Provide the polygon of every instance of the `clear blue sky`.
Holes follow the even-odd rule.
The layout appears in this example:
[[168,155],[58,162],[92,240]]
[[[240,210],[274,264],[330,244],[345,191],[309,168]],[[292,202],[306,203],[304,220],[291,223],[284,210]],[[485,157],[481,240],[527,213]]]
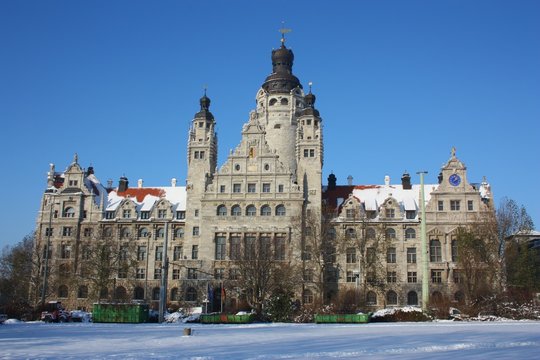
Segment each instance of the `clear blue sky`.
[[480,182],[484,174],[492,185],[497,204],[504,195],[525,205],[538,227],[540,223],[539,185],[540,173],[540,1],[442,1],[111,1],[40,1],[4,0],[0,2],[0,71],[1,167],[0,246],[16,243],[33,229],[50,162],[55,163],[59,171],[65,169],[77,151],[82,167],[93,165],[102,183],[126,175],[133,186],[140,177],[147,186],[164,186],[175,176],[183,185],[186,175],[186,146],[189,123],[198,109],[203,87],[207,83],[219,134],[219,164],[239,141],[242,124],[247,120],[258,88],[271,71],[270,51],[278,46],[282,19],[293,31],[286,42],[295,52],[294,71],[306,88],[310,80],[324,121],[325,160],[323,182],[332,170],[343,185],[351,174],[356,184],[382,183],[387,173],[395,183],[406,169],[417,183],[416,170],[428,170],[427,182],[435,182],[441,165],[449,158],[451,146],[457,147],[457,155],[468,167],[469,181]]

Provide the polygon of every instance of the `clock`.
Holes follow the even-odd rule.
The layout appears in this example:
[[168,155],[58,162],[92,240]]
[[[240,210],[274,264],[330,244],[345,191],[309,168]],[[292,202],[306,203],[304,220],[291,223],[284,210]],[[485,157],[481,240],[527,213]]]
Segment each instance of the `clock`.
[[458,186],[460,184],[461,180],[460,176],[457,174],[451,174],[449,178],[449,183],[453,186]]

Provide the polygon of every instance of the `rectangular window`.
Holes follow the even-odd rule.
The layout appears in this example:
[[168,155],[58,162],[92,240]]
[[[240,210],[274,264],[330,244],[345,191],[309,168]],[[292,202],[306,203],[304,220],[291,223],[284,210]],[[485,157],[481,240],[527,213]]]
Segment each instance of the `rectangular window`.
[[192,248],[192,254],[191,258],[194,259],[198,259],[198,245],[193,245]]
[[92,236],[92,229],[90,228],[85,228],[83,232],[84,236],[84,237],[88,237]]
[[473,211],[474,209],[473,204],[473,200],[468,200],[467,203],[468,211]]
[[457,284],[462,283],[462,278],[461,274],[459,270],[453,270],[453,282]]
[[368,264],[374,264],[376,261],[376,255],[375,248],[371,247],[368,247],[366,251],[366,259]]
[[397,272],[395,271],[390,271],[388,272],[387,273],[387,283],[396,283],[397,281]]
[[123,218],[130,218],[131,216],[131,210],[127,209],[124,209],[123,212]]
[[69,259],[71,256],[71,246],[66,244],[62,244],[61,246],[60,253],[60,257],[63,259]]
[[270,183],[263,183],[262,186],[262,192],[265,193],[269,193],[270,191]]
[[238,236],[232,236],[230,240],[230,259],[233,260],[238,260],[240,259],[241,249],[241,238]]
[[416,263],[417,259],[416,256],[416,248],[414,247],[410,248],[407,248],[407,263],[411,264]]
[[127,268],[123,266],[121,266],[118,270],[118,277],[119,279],[123,279],[127,278],[128,272],[127,273]]
[[417,272],[407,272],[407,282],[410,283],[416,283],[417,281]]
[[441,262],[442,260],[441,244],[439,240],[437,239],[432,239],[434,240],[430,240],[430,262]]
[[[53,236],[53,228],[46,228],[45,231],[45,236]],[[86,234],[86,230],[88,230],[88,228],[85,229],[85,234]],[[84,235],[86,236],[88,235]]]
[[181,260],[183,255],[182,254],[182,246],[175,246],[173,249],[173,261]]
[[205,151],[200,151],[200,159],[204,159],[205,157]]
[[218,268],[214,269],[214,279],[219,280],[223,280],[224,278],[225,269],[223,268]]
[[279,193],[283,193],[284,191],[284,185],[280,184],[279,186],[278,184],[278,191]]
[[235,184],[233,184],[233,193],[240,193],[241,191],[241,184],[237,183]]
[[138,246],[137,251],[137,260],[142,261],[146,259],[146,246]]
[[305,158],[309,157],[309,150],[308,149],[304,149],[304,156]]
[[286,241],[284,236],[277,236],[275,239],[275,260],[285,260],[285,245]]
[[310,157],[315,157],[315,154],[314,149],[310,149]]
[[172,279],[175,280],[179,280],[180,278],[180,269],[173,269],[172,275]]
[[158,212],[158,218],[161,219],[162,219],[166,218],[167,214],[167,210],[165,209],[159,209]]
[[346,263],[355,263],[357,262],[356,253],[356,248],[347,248],[346,253]]
[[195,151],[194,154],[194,159],[199,159],[199,151]]
[[155,261],[162,261],[163,259],[163,246],[156,246],[155,251]]
[[453,211],[459,211],[460,209],[460,200],[450,200],[450,210]]
[[188,279],[197,279],[197,272],[195,268],[188,268]]
[[256,191],[256,184],[252,183],[248,183],[248,193],[255,193]]
[[159,267],[158,267],[154,269],[154,279],[161,279],[162,273],[162,269]]
[[444,202],[441,200],[439,200],[438,203],[438,211],[444,211]]
[[225,193],[226,188],[225,185],[220,185],[220,193]]
[[195,218],[199,217],[199,209],[195,209],[194,212],[194,217],[197,217]]
[[137,268],[136,271],[136,278],[139,279],[145,279],[146,275],[145,277],[145,269],[143,268]]
[[72,227],[63,227],[63,230],[62,235],[65,236],[71,236],[72,234]]
[[394,218],[395,216],[395,209],[385,209],[385,212],[386,218]]
[[115,212],[113,211],[106,211],[105,216],[106,219],[114,219],[115,217]]
[[346,282],[351,283],[357,282],[356,281],[356,277],[353,271],[347,271],[346,276]]
[[387,263],[396,263],[396,248],[394,247],[389,247],[387,250]]
[[192,235],[195,236],[199,236],[199,228],[198,226],[194,226],[192,230]]
[[254,259],[255,255],[256,237],[255,235],[246,235],[245,240],[244,238],[245,243],[244,256],[246,260],[250,260]]
[[129,249],[127,245],[121,245],[119,251],[119,260],[126,260],[128,259]]
[[442,270],[431,270],[431,282],[434,283],[442,283]]
[[185,211],[177,211],[176,214],[176,219],[181,220],[185,219]]
[[148,211],[141,211],[140,216],[141,219],[149,219],[150,217],[150,212]]
[[215,260],[224,260],[226,255],[226,237],[224,236],[217,236],[216,239]]
[[409,219],[415,219],[416,215],[416,211],[412,210],[406,210],[406,218]]
[[238,280],[240,277],[240,270],[235,268],[233,268],[229,270],[229,279],[232,280]]
[[309,269],[305,269],[303,273],[303,278],[304,282],[313,282],[313,270]]
[[355,215],[355,213],[354,209],[346,209],[346,217],[349,219],[354,219]]

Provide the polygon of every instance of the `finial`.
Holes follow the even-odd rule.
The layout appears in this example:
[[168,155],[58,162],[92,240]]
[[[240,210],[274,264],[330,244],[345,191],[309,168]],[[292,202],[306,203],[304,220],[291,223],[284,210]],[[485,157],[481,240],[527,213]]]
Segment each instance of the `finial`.
[[313,92],[312,91],[312,88],[313,82],[309,81],[311,82],[308,82],[309,88],[309,93]]
[[73,163],[76,164],[78,163],[78,155],[76,152],[74,155]]
[[451,153],[452,158],[455,158],[456,156],[456,149],[457,148],[453,147],[452,146]]
[[208,88],[207,84],[204,84],[203,87],[204,92],[204,96],[208,95],[207,94],[207,86]]
[[292,30],[288,28],[285,28],[285,21],[282,21],[282,28],[279,29],[279,31],[282,35],[281,40],[282,46],[285,46],[285,34],[291,32]]

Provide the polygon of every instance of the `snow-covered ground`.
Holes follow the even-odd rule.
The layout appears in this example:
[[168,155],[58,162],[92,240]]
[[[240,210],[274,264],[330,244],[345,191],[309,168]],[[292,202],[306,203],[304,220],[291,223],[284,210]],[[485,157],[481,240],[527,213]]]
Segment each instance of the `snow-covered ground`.
[[[103,359],[307,359],[355,359],[367,357],[371,359],[393,358],[398,359],[537,359],[540,353],[540,322],[496,322],[373,323],[360,325],[330,324],[323,325],[309,324],[259,324],[237,325],[165,324],[109,324],[75,323],[60,324],[30,323],[8,323],[0,326],[0,359]],[[183,336],[184,327],[192,327],[193,336]]]

